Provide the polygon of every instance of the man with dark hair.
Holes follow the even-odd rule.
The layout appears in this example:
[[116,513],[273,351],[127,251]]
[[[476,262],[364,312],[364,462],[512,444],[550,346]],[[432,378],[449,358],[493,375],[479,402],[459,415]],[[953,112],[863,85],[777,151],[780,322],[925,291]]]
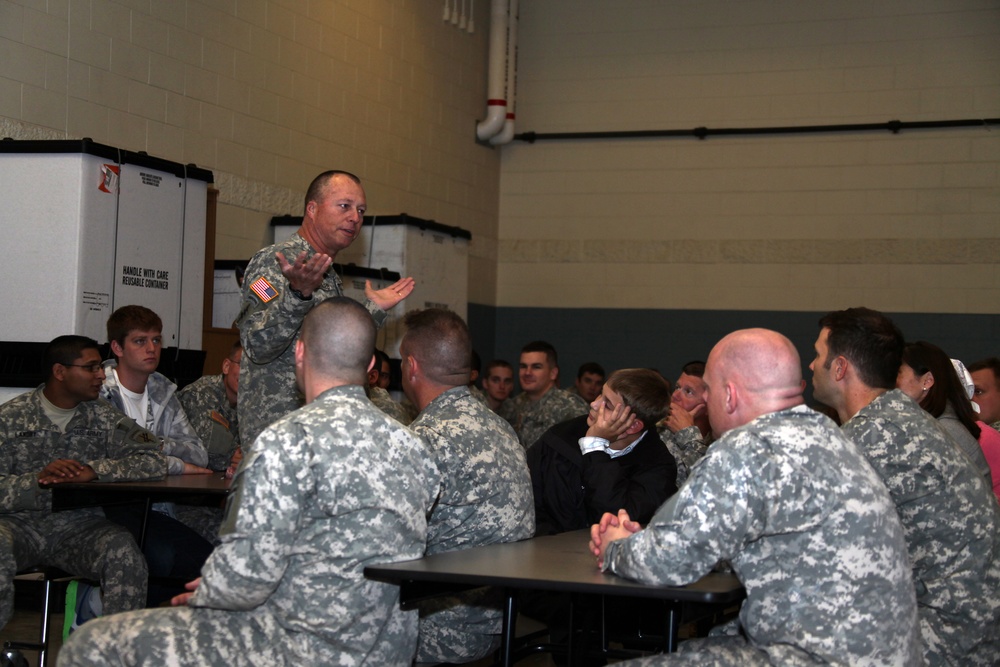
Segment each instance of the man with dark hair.
[[487,364],[486,371],[482,381],[484,401],[490,409],[509,422],[511,418],[512,401],[508,398],[513,390],[513,368],[509,362],[499,359],[494,359]]
[[587,412],[588,405],[580,397],[561,389],[557,385],[559,370],[556,349],[546,341],[534,341],[525,345],[521,351],[519,367],[519,379],[522,392],[513,399],[509,419],[523,447],[528,448],[549,428],[555,424]]
[[586,362],[579,367],[574,385],[566,391],[578,395],[588,404],[592,403],[600,395],[602,387],[605,381],[605,372],[603,368],[595,362]]
[[921,665],[921,649],[914,594],[902,528],[886,489],[859,451],[830,420],[803,405],[800,358],[790,340],[773,331],[753,329],[734,332],[721,340],[709,354],[705,375],[710,421],[717,439],[677,494],[657,511],[644,530],[626,511],[606,515],[591,529],[591,549],[602,569],[654,585],[684,585],[698,580],[724,558],[748,591],[737,622],[717,629],[706,638],[681,643],[677,662],[722,665]]
[[903,334],[886,315],[863,307],[829,313],[818,321],[821,331],[815,344],[816,356],[812,363],[814,396],[837,411],[843,430],[858,446],[885,483],[901,518],[910,558],[927,664],[1000,665],[1000,510],[992,491],[931,415],[895,386],[904,346]]
[[[406,332],[400,344],[403,389],[420,413],[409,427],[428,443],[444,481],[428,521],[427,555],[523,539],[532,535],[534,520],[530,480],[522,448],[508,423],[470,395],[468,388],[471,341],[466,323],[457,314],[440,308],[409,312],[405,318]],[[421,605],[420,637],[417,654],[417,662],[466,662],[485,657],[498,646],[502,619],[502,598],[492,589],[484,588],[433,600]]]
[[[367,206],[365,192],[357,175],[332,169],[317,176],[307,190],[302,224],[296,234],[289,239],[258,251],[248,265],[242,285],[242,303],[237,322],[244,351],[240,382],[243,389],[238,408],[243,449],[252,448],[254,438],[265,426],[302,405],[302,399],[295,382],[294,350],[303,318],[313,305],[329,297],[343,295],[343,286],[332,265],[337,253],[349,246],[359,234]],[[408,277],[378,291],[366,280],[366,306],[378,326],[385,322],[388,310],[412,293],[415,283]]]
[[378,387],[382,389],[388,389],[391,382],[391,365],[389,355],[377,348],[374,350],[375,362],[368,374],[368,383],[369,387]]
[[147,565],[132,536],[123,528],[106,520],[100,507],[51,512],[51,487],[64,482],[154,480],[166,475],[166,463],[154,435],[98,398],[104,377],[97,341],[81,336],[59,336],[49,344],[43,356],[47,378],[43,385],[0,406],[0,593],[0,628],[9,620],[13,609],[13,577],[18,570],[36,566],[55,566],[81,577],[100,581],[104,612],[109,614],[143,607],[146,601]]
[[1000,358],[990,357],[969,365],[968,369],[973,379],[974,389],[973,401],[979,406],[979,419],[997,430],[1000,425]]
[[375,339],[375,326],[366,308],[348,298],[333,298],[318,305],[306,316],[294,349],[296,373],[308,404],[268,427],[247,453],[233,481],[221,542],[188,592],[174,599],[174,609],[151,609],[88,623],[61,648],[60,664],[69,666],[134,665],[410,665],[417,642],[418,613],[399,609],[399,587],[364,578],[366,564],[420,558],[427,536],[426,516],[437,493],[440,476],[423,441],[370,404],[363,392]]
[[661,436],[677,463],[677,486],[682,486],[688,475],[691,467],[704,455],[712,439],[705,398],[707,387],[703,379],[705,364],[701,361],[693,361],[683,365],[681,374],[671,395],[668,414],[658,425]]

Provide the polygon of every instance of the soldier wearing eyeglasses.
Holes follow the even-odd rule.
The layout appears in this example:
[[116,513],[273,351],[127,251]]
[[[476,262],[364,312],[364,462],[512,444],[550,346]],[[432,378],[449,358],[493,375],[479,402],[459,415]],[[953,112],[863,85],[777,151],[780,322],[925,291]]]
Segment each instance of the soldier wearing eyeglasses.
[[13,577],[17,571],[36,566],[55,566],[79,576],[101,582],[104,614],[142,608],[146,602],[147,564],[129,531],[107,520],[99,507],[51,512],[51,487],[66,482],[151,480],[165,477],[167,464],[155,436],[97,397],[105,377],[98,348],[95,340],[80,336],[60,336],[50,343],[43,358],[48,377],[43,385],[0,406],[0,627],[8,621],[13,611]]

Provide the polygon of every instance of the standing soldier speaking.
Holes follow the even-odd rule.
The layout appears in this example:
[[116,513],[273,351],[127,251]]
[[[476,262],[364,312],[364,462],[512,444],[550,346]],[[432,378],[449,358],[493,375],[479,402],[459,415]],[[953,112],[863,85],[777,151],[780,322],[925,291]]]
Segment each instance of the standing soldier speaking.
[[[345,171],[331,170],[318,175],[307,189],[302,225],[292,238],[258,251],[248,265],[243,283],[241,309],[237,321],[244,353],[240,374],[240,393],[238,409],[241,441],[245,450],[252,447],[253,441],[266,426],[304,404],[295,382],[294,350],[303,319],[313,305],[333,296],[343,296],[343,284],[331,267],[338,252],[350,246],[360,232],[367,207],[365,193],[358,177]],[[378,327],[384,323],[388,311],[412,292],[416,281],[408,277],[378,291],[366,280],[366,307]]]

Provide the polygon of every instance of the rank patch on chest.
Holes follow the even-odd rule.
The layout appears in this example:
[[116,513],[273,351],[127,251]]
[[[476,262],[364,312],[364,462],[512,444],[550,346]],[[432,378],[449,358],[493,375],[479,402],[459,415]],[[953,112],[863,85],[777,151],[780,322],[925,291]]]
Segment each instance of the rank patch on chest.
[[278,293],[268,280],[264,277],[260,277],[250,285],[250,289],[260,298],[264,304],[277,297]]

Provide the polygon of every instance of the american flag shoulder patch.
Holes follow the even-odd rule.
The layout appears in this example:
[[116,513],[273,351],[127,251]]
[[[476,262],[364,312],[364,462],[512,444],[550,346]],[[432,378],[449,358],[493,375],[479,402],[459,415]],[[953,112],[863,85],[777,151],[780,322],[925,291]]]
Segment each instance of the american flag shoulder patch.
[[264,277],[260,277],[250,285],[250,289],[260,298],[263,303],[267,303],[277,297],[278,293],[268,280]]

